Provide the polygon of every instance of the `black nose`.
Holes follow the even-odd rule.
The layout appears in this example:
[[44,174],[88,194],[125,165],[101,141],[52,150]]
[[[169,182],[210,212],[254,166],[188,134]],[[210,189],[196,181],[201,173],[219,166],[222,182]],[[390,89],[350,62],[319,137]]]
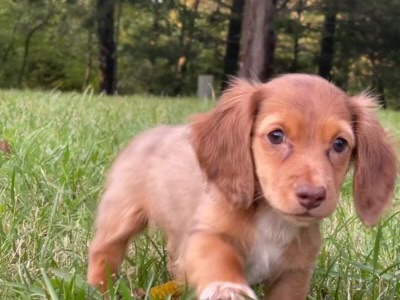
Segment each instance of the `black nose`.
[[326,190],[324,187],[320,186],[301,185],[297,187],[296,186],[295,191],[296,195],[301,206],[302,206],[308,209],[312,209],[317,207],[321,205],[321,203],[325,200],[326,196]]

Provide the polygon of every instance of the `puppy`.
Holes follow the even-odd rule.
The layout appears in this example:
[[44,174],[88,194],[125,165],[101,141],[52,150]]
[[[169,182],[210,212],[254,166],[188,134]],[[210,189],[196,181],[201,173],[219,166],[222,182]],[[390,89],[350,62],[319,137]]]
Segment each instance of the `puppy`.
[[316,76],[293,74],[279,77],[265,84],[235,79],[224,93],[214,109],[208,113],[196,116],[190,125],[173,127],[165,126],[150,130],[138,136],[120,153],[110,172],[106,189],[98,208],[95,235],[90,247],[88,282],[104,290],[107,269],[116,274],[123,258],[130,238],[138,234],[149,224],[157,224],[165,232],[169,254],[169,269],[176,277],[186,281],[194,288],[199,299],[232,299],[257,298],[250,285],[264,282],[266,299],[306,299],[314,265],[321,246],[319,223],[333,212],[338,202],[340,187],[352,162],[354,163],[354,199],[356,211],[363,222],[368,225],[376,224],[385,208],[389,205],[395,185],[397,162],[391,143],[375,116],[376,105],[373,97],[363,94],[352,98],[330,83]]

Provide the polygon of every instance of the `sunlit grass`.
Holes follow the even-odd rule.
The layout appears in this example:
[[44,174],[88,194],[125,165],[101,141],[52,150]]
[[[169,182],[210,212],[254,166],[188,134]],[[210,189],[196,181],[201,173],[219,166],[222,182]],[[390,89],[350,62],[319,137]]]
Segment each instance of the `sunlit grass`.
[[[138,132],[162,123],[172,124],[185,122],[191,113],[208,109],[212,104],[193,99],[177,99],[142,97],[96,97],[89,95],[11,91],[0,91],[0,139],[7,138],[12,148],[11,158],[0,155],[0,299],[84,299],[101,297],[86,285],[87,251],[92,234],[92,227],[95,210],[106,172],[112,160],[121,148]],[[378,228],[364,228],[355,216],[352,205],[351,182],[347,181],[342,191],[342,201],[336,213],[323,224],[325,243],[318,262],[309,299],[394,299],[400,292],[400,238],[399,205],[397,201],[387,217]],[[129,254],[122,267],[121,278],[114,289],[124,299],[131,299],[131,290],[139,287],[145,289],[169,280],[166,264],[165,244],[159,233],[151,230],[132,243]],[[390,112],[381,112],[382,121],[396,134],[400,134],[400,113]]]

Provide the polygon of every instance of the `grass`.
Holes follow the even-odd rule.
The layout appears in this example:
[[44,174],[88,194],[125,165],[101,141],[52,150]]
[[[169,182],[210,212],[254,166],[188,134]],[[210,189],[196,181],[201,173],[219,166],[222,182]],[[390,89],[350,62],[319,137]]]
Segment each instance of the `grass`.
[[[193,112],[207,110],[212,104],[191,99],[177,99],[142,97],[111,98],[88,95],[14,91],[0,91],[0,140],[5,137],[11,144],[12,154],[9,159],[0,153],[0,299],[100,299],[100,294],[86,286],[87,250],[92,234],[92,225],[97,203],[107,169],[118,151],[138,132],[162,123],[182,123]],[[323,224],[325,243],[318,261],[310,292],[309,299],[396,299],[400,293],[400,208],[397,200],[385,220],[377,228],[364,228],[355,216],[352,205],[351,180],[345,183],[342,192],[342,200],[336,213]],[[168,281],[165,246],[159,232],[151,229],[133,242],[122,268],[122,277],[114,288],[122,299],[132,299],[131,290],[140,287],[147,291],[149,287]],[[400,113],[388,111],[380,113],[384,124],[396,134],[400,133]]]

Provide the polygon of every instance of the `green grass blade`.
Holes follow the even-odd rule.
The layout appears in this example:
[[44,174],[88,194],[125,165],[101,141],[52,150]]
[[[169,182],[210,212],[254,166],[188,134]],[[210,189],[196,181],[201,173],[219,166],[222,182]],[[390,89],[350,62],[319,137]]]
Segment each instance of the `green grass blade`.
[[40,270],[44,280],[45,285],[49,294],[51,299],[53,300],[57,300],[59,299],[56,292],[55,291],[50,280],[45,271],[42,267]]

